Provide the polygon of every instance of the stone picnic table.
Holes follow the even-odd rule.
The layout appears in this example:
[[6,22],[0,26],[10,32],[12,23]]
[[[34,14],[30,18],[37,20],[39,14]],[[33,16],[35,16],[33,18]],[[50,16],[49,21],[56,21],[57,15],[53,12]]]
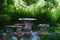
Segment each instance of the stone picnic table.
[[19,18],[19,20],[24,22],[25,26],[24,29],[26,36],[32,33],[31,26],[32,28],[31,21],[38,20],[34,18]]

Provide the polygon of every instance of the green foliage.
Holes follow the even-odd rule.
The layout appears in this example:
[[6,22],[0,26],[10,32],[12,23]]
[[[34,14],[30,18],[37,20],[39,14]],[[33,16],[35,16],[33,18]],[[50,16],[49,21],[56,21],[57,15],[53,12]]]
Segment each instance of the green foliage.
[[41,35],[40,40],[60,40],[60,33],[56,34],[54,34],[42,36]]
[[47,27],[49,28],[47,29],[49,33],[56,34],[56,30],[55,32],[56,28],[56,27],[49,26],[51,27]]
[[0,0],[0,4],[3,4],[5,0]]
[[57,21],[56,19],[57,23],[60,23],[60,6],[58,6],[56,10],[58,11],[56,11]]
[[39,1],[37,0],[22,0],[26,3],[27,3],[28,6],[32,4],[35,4]]
[[60,23],[60,15],[57,20],[57,23]]
[[10,16],[6,14],[1,14],[0,17],[0,26],[3,26],[9,23],[10,19]]
[[7,0],[7,4],[10,5],[14,5],[14,0]]
[[46,6],[51,8],[56,7],[57,7],[58,2],[55,0],[45,0],[46,2]]
[[[14,0],[7,0],[7,3],[5,0],[2,5],[1,3],[0,9],[0,13],[1,15],[0,16],[2,17],[0,17],[2,25],[3,23],[6,24],[10,23],[11,25],[11,21],[13,25],[18,19],[18,18],[23,17],[33,17],[37,18],[37,21],[34,23],[45,23],[52,24],[52,26],[55,22],[55,20],[53,16],[50,15],[52,15],[51,12],[52,8],[55,7],[55,5],[58,5],[56,3],[58,2],[54,3],[56,1],[49,0],[51,1],[46,0],[46,4],[42,7],[41,7],[37,5],[33,5],[33,7],[32,8],[28,8],[27,10],[27,5],[24,9],[24,7],[20,8],[18,8],[18,11],[14,4]],[[38,2],[38,0],[23,0],[26,1],[27,4],[30,5],[34,4]],[[8,16],[3,16],[6,15]],[[20,5],[19,7],[21,7]],[[52,4],[53,4],[53,5],[52,6]],[[24,5],[23,4],[23,6],[24,6]],[[35,8],[35,6],[36,6],[36,7]],[[57,7],[58,6],[56,6],[56,7]],[[31,11],[31,9],[32,9],[32,10]],[[2,16],[2,14],[3,14],[3,15]],[[23,16],[22,17],[22,15],[23,15]],[[8,18],[9,18],[9,19],[8,20]]]
[[56,35],[56,40],[60,40],[60,33],[59,33],[57,34]]
[[46,35],[41,37],[41,40],[57,40],[55,35],[53,34],[49,35]]
[[32,31],[36,31],[40,30],[40,27],[37,25],[33,25],[32,27]]

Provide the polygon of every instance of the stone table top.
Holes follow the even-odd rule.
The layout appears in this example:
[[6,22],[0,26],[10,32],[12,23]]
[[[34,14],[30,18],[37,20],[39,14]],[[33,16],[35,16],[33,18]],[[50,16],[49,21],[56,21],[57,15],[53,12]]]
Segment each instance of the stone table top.
[[36,20],[38,19],[32,18],[19,18],[19,20],[30,21]]

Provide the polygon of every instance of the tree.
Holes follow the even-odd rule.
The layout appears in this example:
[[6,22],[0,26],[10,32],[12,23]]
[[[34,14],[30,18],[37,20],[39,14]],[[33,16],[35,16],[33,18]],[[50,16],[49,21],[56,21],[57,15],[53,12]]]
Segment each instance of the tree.
[[[50,23],[51,24],[53,22],[55,23],[54,21],[54,18],[53,17],[51,17],[52,14],[51,13],[52,8],[57,7],[57,3],[56,0],[44,0],[45,1],[45,5],[43,7],[40,7],[41,5],[38,6],[37,5],[33,5],[33,8],[30,7],[30,8],[28,8],[28,9],[26,8],[24,9],[24,7],[21,8],[19,8],[18,9],[15,7],[15,5],[14,5],[14,0],[7,0],[7,3],[2,1],[3,4],[2,3],[0,8],[2,8],[2,11],[0,11],[0,14],[4,14],[5,15],[7,14],[11,18],[9,19],[10,21],[9,22],[11,22],[11,20],[13,20],[12,23],[15,23],[19,17],[34,17],[38,19],[37,21],[40,23],[41,22],[41,23]],[[37,0],[24,0],[27,3],[27,6],[26,7],[32,5],[32,4],[36,4],[39,0],[38,1]],[[4,16],[2,16],[3,18],[0,18],[1,20],[3,20],[3,18],[4,18],[5,21],[5,17]],[[33,9],[32,11],[29,11],[29,9]],[[21,5],[19,5],[18,7],[21,7]],[[4,23],[8,23],[4,21]],[[35,6],[37,6],[36,8]],[[30,3],[30,2],[32,2]],[[2,12],[2,11],[4,11]],[[22,16],[22,15],[24,15]],[[3,23],[3,21],[2,22]],[[34,8],[34,9],[33,8]],[[1,9],[0,10],[1,10]],[[26,9],[27,9],[27,10]],[[33,14],[34,14],[34,15]],[[7,18],[7,17],[6,17]],[[7,20],[6,20],[7,21]],[[40,20],[41,20],[41,21]]]

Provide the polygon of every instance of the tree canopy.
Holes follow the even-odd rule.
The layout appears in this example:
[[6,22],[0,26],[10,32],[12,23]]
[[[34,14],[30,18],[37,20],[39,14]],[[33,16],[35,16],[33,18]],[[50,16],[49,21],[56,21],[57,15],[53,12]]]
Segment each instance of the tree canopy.
[[[56,16],[55,13],[50,12],[53,10],[51,9],[57,8],[58,4],[59,3],[55,0],[1,0],[0,3],[0,25],[3,24],[1,25],[12,24],[10,23],[14,24],[17,20],[18,22],[18,18],[23,17],[33,17],[38,19],[37,23],[41,23],[39,22],[43,23],[47,23],[52,24],[50,23],[54,24],[55,23],[57,19],[56,20]],[[55,16],[53,16],[54,14]]]

